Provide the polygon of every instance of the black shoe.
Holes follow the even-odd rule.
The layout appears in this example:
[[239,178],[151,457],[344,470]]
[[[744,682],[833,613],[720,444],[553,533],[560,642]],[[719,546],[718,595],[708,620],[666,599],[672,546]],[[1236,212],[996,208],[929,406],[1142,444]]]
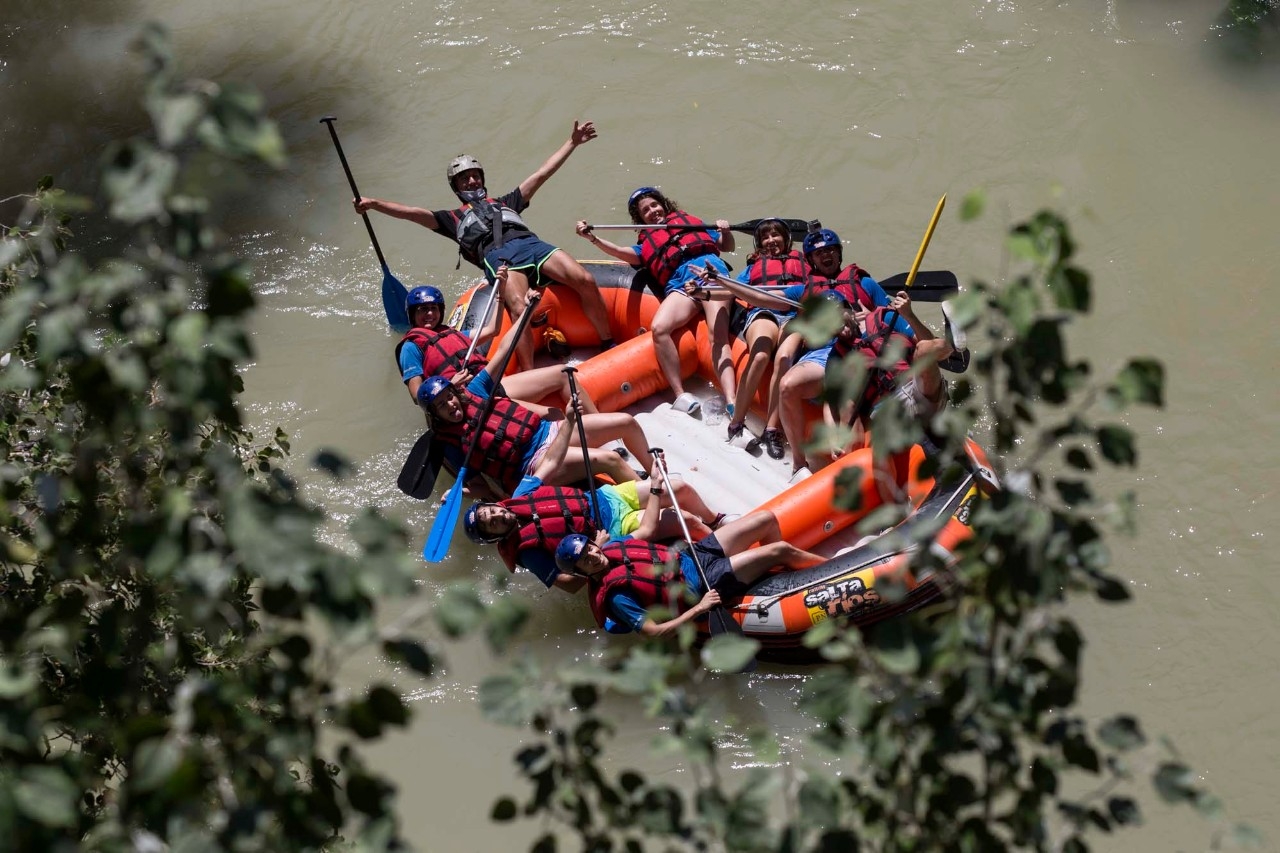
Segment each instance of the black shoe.
[[782,459],[785,454],[783,437],[779,430],[774,428],[768,428],[761,434],[761,440],[769,457],[776,459]]

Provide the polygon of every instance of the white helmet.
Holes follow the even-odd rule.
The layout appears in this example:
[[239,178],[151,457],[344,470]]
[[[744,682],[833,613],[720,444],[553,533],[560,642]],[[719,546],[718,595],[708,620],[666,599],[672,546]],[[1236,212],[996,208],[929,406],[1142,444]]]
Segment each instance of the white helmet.
[[484,172],[483,167],[479,161],[471,155],[464,154],[456,157],[449,162],[446,172],[446,176],[451,189],[454,189],[454,180],[456,176],[463,172],[474,169],[481,171],[481,179],[483,184],[484,178]]

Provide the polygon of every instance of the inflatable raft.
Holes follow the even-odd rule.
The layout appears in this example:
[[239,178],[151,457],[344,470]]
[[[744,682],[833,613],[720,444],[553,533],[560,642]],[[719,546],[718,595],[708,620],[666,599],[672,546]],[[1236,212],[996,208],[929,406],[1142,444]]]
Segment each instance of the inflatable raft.
[[[918,473],[926,454],[919,445],[899,456],[889,470],[893,483],[871,477],[871,448],[856,449],[798,483],[790,483],[790,463],[754,454],[726,442],[724,422],[708,423],[670,408],[671,393],[658,367],[649,330],[660,302],[647,274],[618,262],[587,262],[603,295],[617,347],[577,363],[579,381],[602,411],[630,411],[642,425],[651,446],[664,448],[671,471],[682,474],[716,511],[740,514],[764,508],[776,515],[784,538],[800,547],[832,556],[824,563],[803,571],[773,573],[758,581],[742,599],[725,603],[745,634],[762,642],[762,659],[805,660],[813,654],[801,645],[805,631],[826,619],[841,618],[863,627],[940,601],[946,580],[934,571],[914,574],[909,563],[922,535],[938,559],[931,565],[947,566],[955,546],[970,535],[968,520],[972,505],[981,495],[977,479],[968,473],[949,483],[936,483]],[[539,353],[553,329],[562,334],[571,346],[595,348],[598,340],[573,291],[555,286],[545,291],[531,325]],[[700,316],[674,335],[687,389],[704,400],[718,393],[711,381],[711,341]],[[903,523],[872,537],[859,537],[854,525],[883,503],[885,490],[907,497],[915,509]],[[492,290],[482,283],[461,297],[447,322],[465,332],[477,329]],[[834,500],[837,477],[852,466],[863,469],[861,504],[855,512],[838,509]],[[744,343],[734,341],[734,361],[740,376],[748,358]],[[753,409],[762,413],[769,380],[765,377]],[[988,463],[980,447],[969,442],[974,460],[985,469]],[[761,425],[754,416],[747,427],[758,435]],[[504,316],[500,334],[510,323]]]

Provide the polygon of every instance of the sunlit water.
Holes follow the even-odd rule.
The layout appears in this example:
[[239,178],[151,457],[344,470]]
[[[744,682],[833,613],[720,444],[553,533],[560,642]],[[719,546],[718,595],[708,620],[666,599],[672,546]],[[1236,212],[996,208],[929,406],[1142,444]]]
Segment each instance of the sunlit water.
[[[485,163],[491,189],[505,191],[529,174],[565,139],[575,118],[595,120],[600,132],[539,192],[528,218],[540,235],[582,258],[589,247],[571,234],[573,221],[625,222],[625,196],[638,184],[657,184],[701,216],[820,218],[847,240],[846,256],[884,277],[907,267],[939,194],[953,199],[925,264],[992,281],[1005,271],[1000,239],[1011,223],[1049,203],[1068,213],[1095,281],[1096,313],[1073,333],[1073,344],[1105,369],[1138,352],[1159,356],[1169,368],[1168,409],[1127,418],[1140,435],[1141,469],[1106,477],[1109,488],[1137,487],[1142,505],[1141,534],[1115,545],[1116,568],[1136,593],[1131,606],[1079,608],[1089,639],[1086,698],[1089,709],[1136,711],[1150,733],[1167,733],[1238,817],[1280,839],[1275,799],[1280,732],[1276,724],[1280,566],[1268,549],[1276,531],[1277,335],[1280,91],[1274,66],[1232,72],[1218,62],[1208,35],[1212,3],[1026,4],[1003,2],[842,7],[838,4],[765,4],[519,4],[185,1],[105,3],[97,20],[10,36],[0,69],[0,94],[46,120],[6,126],[4,141],[40,169],[79,158],[137,114],[114,103],[135,74],[121,55],[139,20],[152,15],[174,28],[188,68],[205,76],[250,79],[265,91],[291,147],[286,175],[237,185],[238,248],[255,260],[262,309],[255,321],[256,360],[246,373],[250,414],[264,436],[278,423],[292,435],[295,472],[339,521],[371,503],[426,532],[432,509],[402,497],[393,479],[422,422],[395,375],[379,297],[380,274],[319,116],[332,112],[363,193],[436,208],[450,204],[443,169],[452,154],[470,151]],[[415,725],[373,754],[401,783],[400,802],[411,837],[432,850],[485,850],[530,840],[538,829],[489,825],[488,806],[500,792],[520,793],[510,761],[518,736],[479,720],[475,686],[502,666],[480,645],[448,646],[445,672],[427,684],[385,667],[380,676],[412,691]],[[701,689],[738,718],[775,730],[793,766],[825,761],[804,744],[807,722],[794,710],[804,673],[766,667],[755,677],[713,680]],[[533,595],[538,605],[519,652],[548,667],[589,658],[601,646],[584,607],[521,576],[504,595]],[[411,224],[374,219],[392,270],[406,283],[431,282],[456,295],[472,278],[449,243]],[[678,780],[679,766],[645,756],[651,724],[634,710],[618,708],[617,761]],[[445,565],[423,569],[423,594],[501,569],[497,560],[460,539]],[[1203,825],[1154,811],[1158,819],[1114,849],[1199,848]],[[306,464],[319,447],[334,447],[358,464],[359,476],[336,484]],[[977,224],[959,223],[959,198],[981,187],[991,203]],[[727,740],[727,759],[737,768],[756,763],[743,741]],[[29,188],[37,177],[8,169],[3,196]],[[88,137],[66,129],[82,119],[96,128]],[[353,685],[380,662],[357,665]]]

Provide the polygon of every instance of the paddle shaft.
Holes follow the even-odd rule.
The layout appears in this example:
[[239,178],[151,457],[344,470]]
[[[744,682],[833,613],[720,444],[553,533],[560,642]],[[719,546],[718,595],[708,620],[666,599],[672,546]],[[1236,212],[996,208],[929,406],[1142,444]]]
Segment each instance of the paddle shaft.
[[[700,225],[626,224],[614,224],[592,225],[589,230],[617,230],[630,231],[661,230],[686,231],[717,230],[717,226],[713,223],[705,223]],[[794,236],[802,236],[808,232],[808,222],[800,219],[780,219]],[[753,234],[758,226],[764,219],[756,219],[730,225],[729,230],[746,234]]]
[[[479,325],[475,332],[463,361],[464,366],[469,363],[481,336],[487,324],[499,292],[499,284],[495,278],[489,300],[486,306]],[[492,228],[494,239],[494,248],[502,248],[505,244],[505,240],[500,208],[493,211]],[[500,262],[504,264],[508,261],[504,258],[500,258]]]
[[[595,481],[590,459],[590,453],[575,376],[577,369],[572,366],[566,366],[561,370],[567,376],[571,397],[571,402],[576,414],[576,427],[582,450],[584,466],[589,490],[595,490]],[[604,528],[601,512],[599,504],[600,497],[597,493],[592,501],[593,513],[597,531]]]
[[[423,551],[423,558],[430,562],[437,562],[447,555],[449,541],[459,513],[467,474],[467,462],[475,450],[485,422],[496,400],[496,393],[490,393],[482,404],[471,435],[468,440],[456,480],[434,522]],[[515,331],[516,340],[524,334],[541,297],[541,293],[534,293],[521,316]],[[490,373],[495,391],[500,382],[514,349],[511,345],[496,364],[485,368]]]
[[[327,127],[353,194],[357,198],[361,197],[334,125],[337,116],[325,116],[319,120]],[[385,273],[389,273],[389,268],[377,239],[372,225],[367,213],[360,213],[368,232],[371,242],[381,266]]]
[[714,275],[717,280],[722,281],[729,282],[737,286],[740,286],[752,291],[758,292],[783,302],[798,309],[802,306],[800,303],[770,292],[765,288],[745,283],[725,276],[709,267],[703,267],[704,270]]
[[[650,448],[650,452],[658,462],[659,470],[663,478],[664,487],[670,497],[685,539],[690,547],[689,553],[704,587],[707,592],[711,592],[711,586],[695,550],[693,541],[676,496],[675,490],[671,482],[663,450],[659,448]],[[742,634],[742,627],[719,606],[715,608],[708,614],[709,624],[712,634],[723,633],[731,633]]]

